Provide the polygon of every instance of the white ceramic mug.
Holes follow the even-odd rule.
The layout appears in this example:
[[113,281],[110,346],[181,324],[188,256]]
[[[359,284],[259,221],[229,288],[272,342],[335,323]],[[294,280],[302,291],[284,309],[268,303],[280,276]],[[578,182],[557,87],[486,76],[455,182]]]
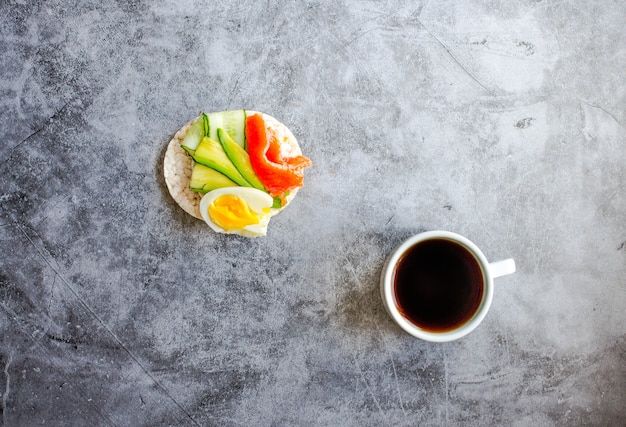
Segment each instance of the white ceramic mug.
[[[493,296],[493,279],[502,276],[514,273],[516,268],[513,259],[506,259],[501,261],[489,263],[481,250],[470,240],[460,235],[445,231],[429,231],[412,236],[395,249],[388,258],[383,268],[381,276],[381,296],[386,309],[395,322],[404,330],[415,337],[428,341],[439,342],[451,341],[465,336],[477,327],[485,317],[490,307]],[[404,315],[398,306],[395,293],[395,277],[397,264],[407,252],[416,245],[428,240],[442,240],[451,241],[467,251],[467,254],[474,258],[480,269],[482,277],[482,297],[475,311],[466,321],[450,330],[440,332],[426,329],[417,325]]]

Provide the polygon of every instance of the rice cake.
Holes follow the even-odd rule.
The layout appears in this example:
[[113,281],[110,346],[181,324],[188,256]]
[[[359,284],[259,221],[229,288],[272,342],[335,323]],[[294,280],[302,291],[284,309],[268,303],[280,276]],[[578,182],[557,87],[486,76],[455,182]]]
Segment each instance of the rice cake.
[[[192,191],[189,187],[191,174],[194,162],[192,157],[181,147],[181,143],[193,123],[201,117],[196,117],[178,130],[168,144],[164,157],[164,176],[167,187],[171,196],[184,211],[196,218],[202,220],[199,207],[203,194]],[[294,157],[302,154],[296,138],[286,126],[273,117],[262,112],[266,127],[272,129],[281,143],[281,154],[285,157]],[[286,198],[286,204],[278,209],[272,209],[271,216],[275,215],[284,209],[294,198],[298,190],[296,187]],[[246,110],[246,114],[250,116],[259,112]]]

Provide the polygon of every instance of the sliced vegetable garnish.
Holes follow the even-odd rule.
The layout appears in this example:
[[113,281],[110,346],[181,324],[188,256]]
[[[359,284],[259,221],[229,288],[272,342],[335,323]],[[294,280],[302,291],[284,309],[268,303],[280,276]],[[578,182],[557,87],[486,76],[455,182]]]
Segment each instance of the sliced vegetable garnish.
[[189,188],[193,191],[198,192],[203,194],[215,189],[220,188],[233,186],[237,186],[239,185],[221,173],[209,167],[199,163],[194,163],[191,174]]
[[245,179],[229,158],[220,143],[205,136],[196,149],[193,157],[196,162],[209,167],[223,174],[236,183],[241,186],[248,187],[252,186]]
[[189,154],[193,156],[196,149],[203,137],[205,136],[204,133],[203,121],[199,118],[196,122],[191,125],[181,144],[182,148],[186,150]]
[[220,128],[217,131],[218,138],[228,157],[240,173],[253,187],[263,191],[266,191],[262,183],[253,171],[248,153],[230,137],[226,131]]
[[203,126],[204,132],[204,136],[209,136],[210,130],[209,119],[206,113],[203,112],[202,114]]
[[245,149],[245,128],[246,110],[231,110],[227,111],[217,112],[207,114],[203,113],[205,135],[214,140],[219,141],[218,130],[223,129],[233,140],[233,141],[243,149]]

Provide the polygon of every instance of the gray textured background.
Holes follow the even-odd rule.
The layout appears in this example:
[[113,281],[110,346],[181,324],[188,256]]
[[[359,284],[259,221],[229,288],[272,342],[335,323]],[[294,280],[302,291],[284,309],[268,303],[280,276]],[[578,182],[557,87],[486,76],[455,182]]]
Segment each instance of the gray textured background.
[[[0,360],[1,422],[6,426],[37,425],[502,425],[525,426],[626,425],[626,7],[623,1],[341,2],[238,1],[226,2],[176,1],[2,1],[0,7]],[[161,172],[164,148],[177,129],[201,110],[217,111],[235,108],[255,109],[271,114],[288,125],[315,166],[306,170],[305,187],[288,209],[271,221],[268,237],[254,240],[218,235],[177,207],[167,192]],[[492,260],[515,257],[519,272],[498,280],[492,309],[478,330],[455,343],[433,344],[415,340],[397,328],[383,310],[378,293],[378,278],[385,256],[407,236],[428,229],[449,229],[473,239]]]

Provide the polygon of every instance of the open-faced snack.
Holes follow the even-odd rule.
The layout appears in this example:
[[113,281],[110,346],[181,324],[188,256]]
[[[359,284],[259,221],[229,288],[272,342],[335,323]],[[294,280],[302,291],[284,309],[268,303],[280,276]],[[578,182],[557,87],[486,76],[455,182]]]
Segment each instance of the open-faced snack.
[[203,113],[182,127],[169,142],[164,158],[164,176],[169,192],[182,209],[191,215],[206,222],[216,232],[254,237],[266,235],[268,220],[284,209],[293,199],[303,183],[303,169],[311,165],[311,161],[302,155],[297,140],[286,126],[267,114],[243,110],[235,110],[207,114]]

